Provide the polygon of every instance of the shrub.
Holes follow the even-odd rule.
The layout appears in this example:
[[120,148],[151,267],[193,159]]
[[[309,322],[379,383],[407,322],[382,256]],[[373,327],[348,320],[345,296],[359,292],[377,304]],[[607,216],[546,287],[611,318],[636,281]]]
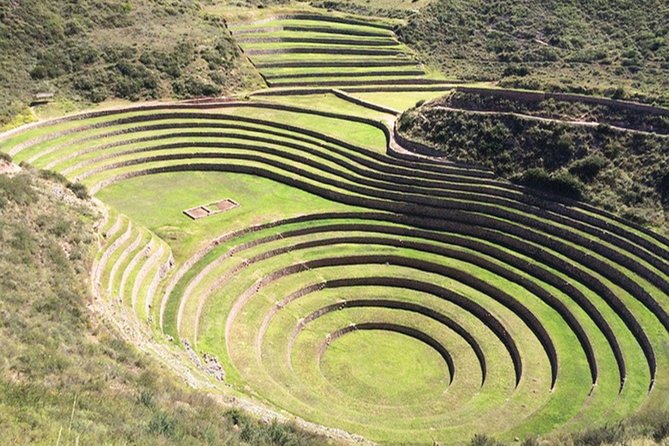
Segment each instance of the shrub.
[[193,76],[186,78],[180,78],[172,83],[172,87],[175,94],[180,97],[216,96],[221,93],[221,89],[215,85],[202,80]]
[[151,420],[148,426],[148,431],[153,434],[162,435],[166,437],[171,437],[175,435],[176,431],[176,422],[166,414],[161,411],[156,414]]
[[574,435],[574,446],[589,446],[612,445],[624,443],[625,437],[625,427],[620,423],[612,425],[606,425],[602,427],[592,429],[579,434]]
[[74,88],[84,97],[92,102],[97,103],[104,101],[111,93],[109,89],[110,83],[110,73],[104,69],[96,67],[83,71],[76,76],[73,81]]
[[152,391],[148,390],[142,390],[139,395],[138,398],[138,403],[143,405],[148,408],[152,408],[155,406],[154,395]]
[[574,139],[572,135],[569,131],[558,131],[555,135],[557,139],[554,146],[557,152],[556,155],[557,158],[566,159],[570,158],[574,154],[575,150],[575,146]]
[[609,159],[615,159],[623,153],[624,153],[626,149],[621,143],[621,142],[616,140],[612,140],[605,145],[602,150],[605,156]]
[[86,186],[80,183],[76,182],[74,183],[68,183],[67,188],[71,190],[75,195],[78,199],[84,200],[90,198]]
[[658,443],[662,442],[667,438],[669,438],[669,417],[667,417],[657,423],[653,428],[652,436],[654,440]]
[[155,68],[161,72],[173,78],[179,78],[182,74],[182,69],[190,64],[194,59],[195,53],[195,49],[193,44],[189,42],[181,42],[170,52],[154,51],[143,53],[139,61],[148,68]]
[[132,100],[137,100],[143,96],[156,97],[159,84],[159,79],[157,75],[142,64],[125,61],[119,61],[116,65],[111,77],[115,84],[114,88],[116,96]]
[[71,225],[69,221],[65,220],[56,220],[51,226],[48,230],[49,232],[57,237],[62,237],[69,233],[71,229]]
[[538,168],[528,170],[514,179],[518,183],[529,187],[541,190],[553,194],[575,199],[581,199],[583,195],[583,187],[579,180],[567,172],[562,172],[552,175],[548,174],[544,169]]
[[39,178],[67,185],[69,184],[69,181],[61,174],[54,171],[41,169],[38,173]]
[[503,446],[503,443],[496,440],[483,434],[476,434],[470,441],[467,446]]
[[569,167],[569,172],[577,176],[582,180],[586,182],[590,182],[598,175],[600,171],[608,165],[608,160],[604,157],[600,155],[591,155],[576,161]]
[[511,64],[506,67],[503,72],[504,77],[516,76],[521,77],[527,76],[530,74],[530,70],[526,66],[522,66],[516,65]]
[[663,176],[660,180],[658,184],[658,190],[663,198],[665,200],[669,199],[669,173]]
[[31,77],[36,80],[47,79],[52,79],[61,76],[70,72],[72,68],[69,58],[62,49],[54,49],[51,51],[46,51],[38,55],[36,64],[30,73]]
[[618,100],[623,99],[627,97],[627,93],[625,89],[622,87],[618,87],[613,90],[610,95],[612,99],[614,99]]

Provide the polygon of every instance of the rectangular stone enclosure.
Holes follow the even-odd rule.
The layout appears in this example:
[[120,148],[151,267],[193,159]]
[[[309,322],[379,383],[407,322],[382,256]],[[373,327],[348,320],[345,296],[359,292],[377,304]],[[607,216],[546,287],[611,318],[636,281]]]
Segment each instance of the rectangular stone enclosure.
[[183,211],[184,214],[194,220],[196,220],[213,215],[231,210],[239,205],[237,202],[228,198],[223,200],[205,205],[197,206],[193,208],[189,209]]

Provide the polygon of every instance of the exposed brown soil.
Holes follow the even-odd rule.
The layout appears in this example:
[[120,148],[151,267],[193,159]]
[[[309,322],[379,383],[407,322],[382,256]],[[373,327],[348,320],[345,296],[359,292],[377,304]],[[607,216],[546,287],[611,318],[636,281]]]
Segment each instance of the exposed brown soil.
[[210,211],[205,207],[203,206],[200,206],[193,208],[183,211],[184,213],[192,219],[195,220],[206,217],[206,216],[210,215]]
[[230,199],[226,199],[215,203],[215,207],[217,208],[219,212],[224,212],[234,208],[238,206],[239,204],[233,200]]

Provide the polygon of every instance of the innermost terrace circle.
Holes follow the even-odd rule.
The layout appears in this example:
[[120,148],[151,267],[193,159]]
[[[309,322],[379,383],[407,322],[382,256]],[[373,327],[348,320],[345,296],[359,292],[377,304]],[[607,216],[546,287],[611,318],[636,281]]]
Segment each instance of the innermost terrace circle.
[[334,386],[352,398],[374,404],[393,406],[412,405],[422,401],[428,402],[446,391],[450,380],[448,368],[443,358],[435,349],[419,340],[404,334],[391,331],[375,330],[355,330],[332,341],[324,353],[321,362],[321,370],[326,379]]

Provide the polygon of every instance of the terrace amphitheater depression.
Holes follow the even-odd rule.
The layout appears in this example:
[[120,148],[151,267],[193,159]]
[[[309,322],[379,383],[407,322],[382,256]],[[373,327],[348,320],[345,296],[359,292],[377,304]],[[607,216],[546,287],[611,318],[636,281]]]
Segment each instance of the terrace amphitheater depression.
[[[523,95],[485,82],[469,84],[428,67],[395,35],[397,21],[304,6],[220,10],[240,54],[261,76],[267,87],[237,95],[100,107],[22,125],[0,134],[0,149],[17,165],[53,171],[86,187],[99,209],[97,255],[91,271],[92,305],[127,339],[195,387],[265,419],[296,420],[299,426],[342,442],[394,444],[461,444],[478,433],[510,442],[555,432],[567,433],[616,422],[646,411],[668,409],[669,385],[669,239],[664,232],[582,201],[552,195],[503,179],[490,168],[451,159],[399,129],[402,111],[452,93]],[[668,108],[600,98],[600,106],[667,118]],[[667,141],[667,132],[619,126],[618,132],[640,132]],[[557,98],[570,103],[593,103],[593,99],[574,94]]]

